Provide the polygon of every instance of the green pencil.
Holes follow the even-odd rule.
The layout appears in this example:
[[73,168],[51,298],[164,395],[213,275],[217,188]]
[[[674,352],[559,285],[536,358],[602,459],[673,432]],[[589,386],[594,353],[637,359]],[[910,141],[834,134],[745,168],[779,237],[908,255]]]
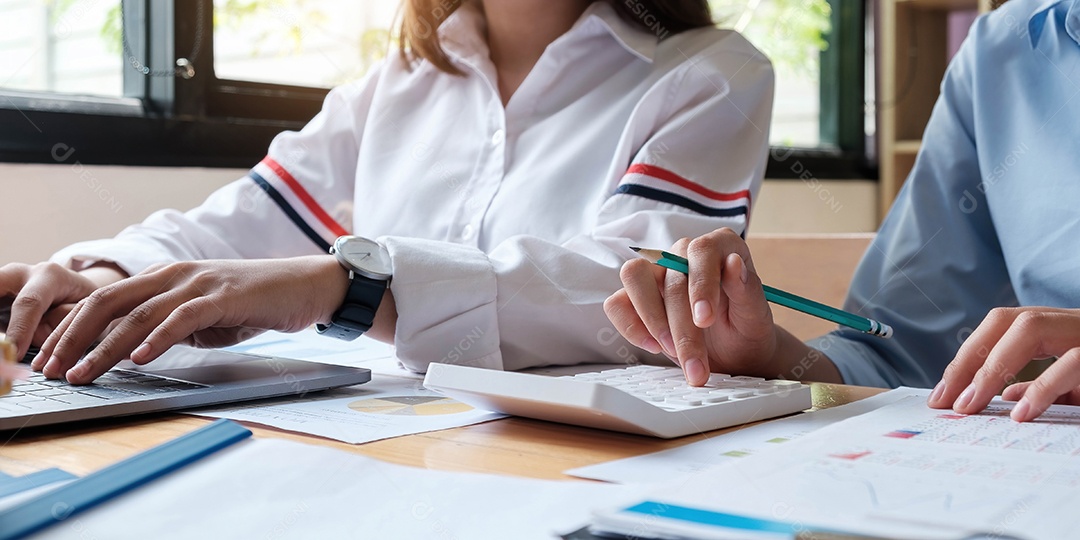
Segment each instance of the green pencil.
[[[768,301],[823,319],[870,334],[884,338],[890,338],[893,332],[892,328],[886,324],[851,313],[768,286],[763,284],[765,296]],[[688,261],[683,257],[660,250],[632,247],[630,248],[655,264],[685,274],[689,274]]]

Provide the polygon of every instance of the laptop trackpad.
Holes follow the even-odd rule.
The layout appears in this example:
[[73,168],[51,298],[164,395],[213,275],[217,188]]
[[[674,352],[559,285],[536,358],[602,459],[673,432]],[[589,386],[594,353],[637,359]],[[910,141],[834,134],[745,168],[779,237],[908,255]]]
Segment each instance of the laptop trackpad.
[[244,382],[248,383],[254,380],[274,378],[279,379],[303,380],[323,376],[326,372],[341,371],[341,367],[297,360],[270,357],[210,349],[198,349],[185,346],[174,346],[160,357],[146,365],[140,366],[126,360],[118,364],[117,368],[136,371],[208,385],[218,385],[227,383]]

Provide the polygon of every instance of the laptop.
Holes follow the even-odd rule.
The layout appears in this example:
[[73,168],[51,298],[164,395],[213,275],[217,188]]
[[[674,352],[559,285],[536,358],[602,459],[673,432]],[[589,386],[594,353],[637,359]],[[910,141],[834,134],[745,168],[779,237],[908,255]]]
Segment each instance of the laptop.
[[74,386],[60,380],[48,380],[40,373],[35,373],[27,380],[15,381],[9,394],[0,396],[0,431],[92,419],[189,408],[280,396],[296,395],[369,382],[370,370],[228,351],[175,346],[148,365],[139,366],[126,359],[90,385]]

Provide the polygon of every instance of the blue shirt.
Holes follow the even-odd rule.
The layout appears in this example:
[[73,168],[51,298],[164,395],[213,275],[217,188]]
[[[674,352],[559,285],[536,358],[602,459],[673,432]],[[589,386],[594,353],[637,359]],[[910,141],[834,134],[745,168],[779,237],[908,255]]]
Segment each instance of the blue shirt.
[[1000,306],[1033,306],[1080,307],[1080,102],[1080,0],[1011,0],[994,12],[979,18],[947,70],[913,170],[856,273],[844,308],[891,325],[896,333],[890,340],[842,329],[810,342],[834,361],[847,383],[872,386],[934,386],[962,343],[992,308]]

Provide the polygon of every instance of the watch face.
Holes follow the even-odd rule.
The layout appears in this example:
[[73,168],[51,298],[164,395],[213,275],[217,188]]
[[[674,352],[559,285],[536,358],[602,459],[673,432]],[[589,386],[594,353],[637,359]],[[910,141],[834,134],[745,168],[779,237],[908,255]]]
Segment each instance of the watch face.
[[388,253],[381,245],[367,238],[355,237],[344,237],[335,243],[336,255],[350,266],[363,275],[376,279],[389,279],[392,274],[392,264]]

